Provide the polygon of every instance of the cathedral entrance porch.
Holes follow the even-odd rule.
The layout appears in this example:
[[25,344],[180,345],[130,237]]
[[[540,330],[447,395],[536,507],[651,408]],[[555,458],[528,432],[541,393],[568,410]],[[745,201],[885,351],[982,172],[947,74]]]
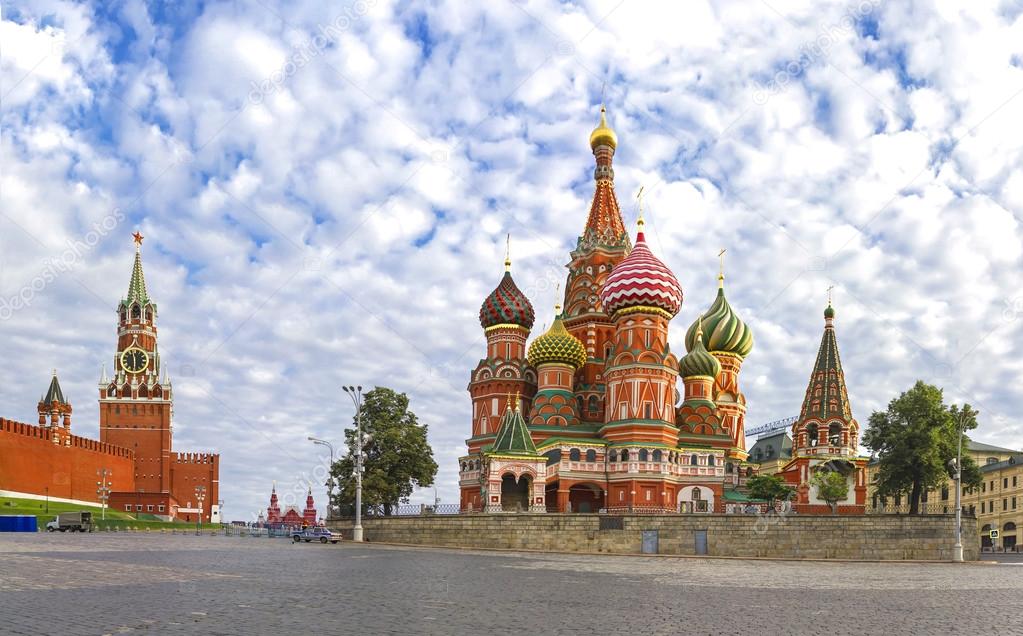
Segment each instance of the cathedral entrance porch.
[[501,489],[501,510],[505,512],[524,512],[529,510],[530,506],[530,496],[532,481],[528,475],[522,474],[517,481],[515,475],[507,473],[502,476]]

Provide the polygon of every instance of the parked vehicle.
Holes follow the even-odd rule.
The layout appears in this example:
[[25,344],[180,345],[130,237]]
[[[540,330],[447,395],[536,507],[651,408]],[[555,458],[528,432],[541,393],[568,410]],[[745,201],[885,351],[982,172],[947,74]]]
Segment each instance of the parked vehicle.
[[310,527],[300,530],[294,530],[291,535],[294,542],[298,543],[302,541],[307,542],[318,541],[324,544],[328,542],[335,544],[339,542],[341,538],[340,535],[336,535],[326,528],[320,527]]
[[72,512],[60,513],[51,521],[46,524],[47,531],[52,532],[58,530],[62,532],[70,531],[89,532],[93,531],[92,518],[92,513],[88,511],[80,511],[78,512]]

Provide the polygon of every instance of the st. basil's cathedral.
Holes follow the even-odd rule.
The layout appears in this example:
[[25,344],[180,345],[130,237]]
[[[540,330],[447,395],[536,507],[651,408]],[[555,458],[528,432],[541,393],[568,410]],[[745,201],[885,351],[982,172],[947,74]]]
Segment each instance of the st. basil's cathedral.
[[[461,508],[466,511],[596,512],[601,510],[709,513],[737,511],[750,502],[744,482],[759,470],[746,451],[745,430],[746,401],[740,382],[742,364],[753,348],[753,333],[729,305],[721,271],[716,296],[685,332],[686,355],[676,359],[669,346],[669,323],[681,310],[684,291],[672,271],[649,248],[643,230],[642,209],[634,244],[625,228],[614,187],[613,159],[618,140],[602,106],[599,123],[589,137],[595,161],[595,189],[586,224],[570,257],[563,306],[556,307],[550,328],[526,345],[535,320],[534,307],[512,279],[510,257],[505,258],[505,274],[479,311],[488,351],[473,371],[468,388],[472,401],[472,431],[466,455],[460,458]],[[834,309],[828,304],[825,335],[800,416],[793,425],[792,436],[798,447],[778,473],[797,490],[796,503],[827,509],[809,486],[813,472],[824,467],[841,470],[850,485],[848,500],[838,510],[862,512],[865,499],[865,458],[858,457],[858,426],[851,414],[833,330]]]

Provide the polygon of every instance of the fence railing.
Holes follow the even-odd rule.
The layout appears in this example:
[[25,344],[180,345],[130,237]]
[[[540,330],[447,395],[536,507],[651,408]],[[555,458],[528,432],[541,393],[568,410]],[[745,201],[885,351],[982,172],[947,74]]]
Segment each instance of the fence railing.
[[[896,504],[891,503],[874,505],[869,502],[866,508],[866,514],[881,514],[904,515],[912,514],[911,507],[908,503]],[[955,514],[955,507],[954,502],[937,502],[919,503],[916,514],[927,515],[950,515]],[[962,513],[964,517],[975,517],[976,513],[975,508],[971,506],[963,506]]]

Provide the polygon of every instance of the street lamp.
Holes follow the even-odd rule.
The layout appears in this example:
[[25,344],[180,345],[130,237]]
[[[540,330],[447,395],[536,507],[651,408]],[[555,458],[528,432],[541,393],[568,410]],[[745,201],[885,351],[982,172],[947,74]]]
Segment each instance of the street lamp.
[[106,468],[97,469],[97,475],[101,478],[97,483],[97,495],[102,505],[101,512],[101,518],[105,521],[105,512],[111,489],[111,483],[108,478],[112,476],[112,471]]
[[353,542],[363,542],[363,530],[361,522],[362,476],[363,439],[361,425],[362,386],[342,386],[343,391],[352,399],[356,409],[356,423],[357,427],[356,444],[356,491],[355,514],[355,523],[353,529]]
[[335,455],[334,448],[329,441],[309,436],[307,439],[315,444],[325,446],[329,448],[331,460],[330,461],[330,469],[328,473],[327,488],[328,486],[328,500],[327,513],[328,521],[332,516],[331,512],[332,506],[332,499],[334,487],[334,480],[332,472],[332,469],[335,462]]
[[199,513],[197,517],[197,529],[196,534],[201,535],[201,525],[203,510],[203,505],[206,494],[206,487],[201,485],[195,488],[195,493],[198,503]]
[[961,482],[962,474],[962,439],[966,416],[965,406],[959,415],[957,458],[953,461],[953,467],[956,485],[955,506],[955,523],[956,541],[954,545],[953,562],[963,562],[962,529],[962,509],[961,494],[962,486]]

